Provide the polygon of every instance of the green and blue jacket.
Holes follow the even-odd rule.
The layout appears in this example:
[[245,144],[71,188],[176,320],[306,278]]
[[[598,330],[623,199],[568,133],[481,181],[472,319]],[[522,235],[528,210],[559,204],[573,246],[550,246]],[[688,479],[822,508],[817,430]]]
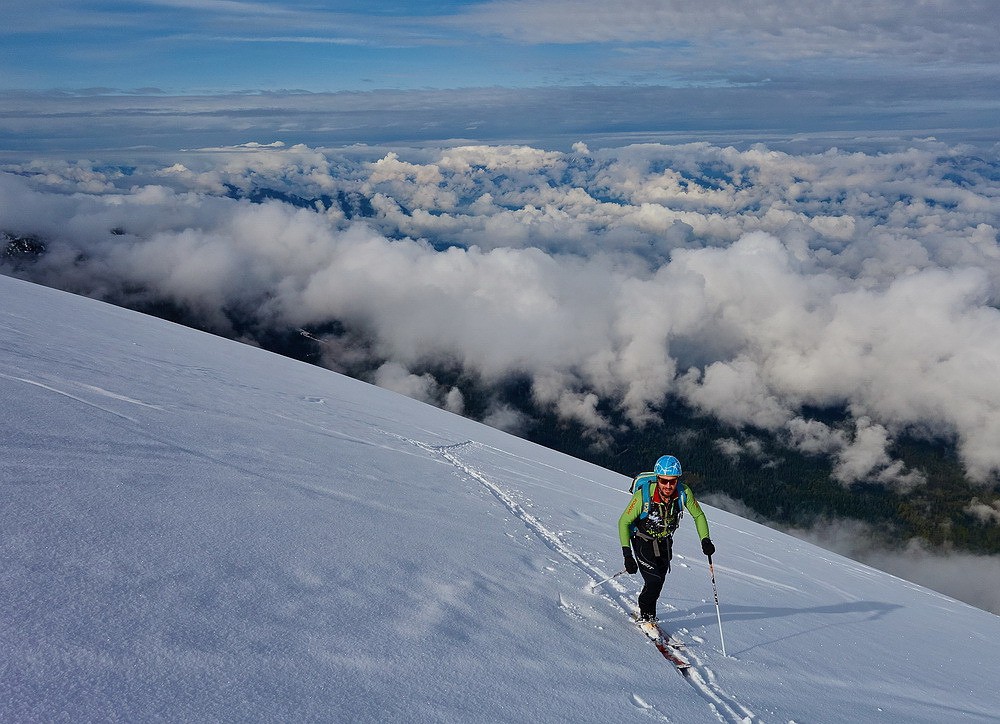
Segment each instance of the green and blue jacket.
[[672,526],[665,533],[672,534],[680,518],[681,506],[691,514],[696,526],[699,539],[709,538],[709,527],[705,516],[689,486],[682,482],[678,487],[676,496],[668,501],[661,500],[655,484],[647,482],[644,484],[639,484],[618,522],[618,529],[621,547],[630,547],[630,540],[642,520],[648,517],[650,509],[654,506],[660,505],[673,508],[676,514],[667,516],[668,521],[672,521]]

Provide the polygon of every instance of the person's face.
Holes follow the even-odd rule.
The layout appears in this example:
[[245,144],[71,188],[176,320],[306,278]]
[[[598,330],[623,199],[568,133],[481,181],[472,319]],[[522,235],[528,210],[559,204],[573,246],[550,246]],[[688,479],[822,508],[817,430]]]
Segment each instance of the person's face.
[[676,490],[679,483],[679,478],[676,476],[657,476],[657,483],[660,493],[668,497],[672,496]]

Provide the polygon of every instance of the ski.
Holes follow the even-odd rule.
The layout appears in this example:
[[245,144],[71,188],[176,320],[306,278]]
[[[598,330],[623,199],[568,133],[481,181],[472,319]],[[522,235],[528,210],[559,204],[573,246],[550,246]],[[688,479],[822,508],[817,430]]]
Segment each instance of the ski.
[[654,645],[664,658],[672,664],[685,677],[690,675],[691,664],[677,651],[682,647],[671,642],[669,638],[655,622],[637,622],[637,627]]

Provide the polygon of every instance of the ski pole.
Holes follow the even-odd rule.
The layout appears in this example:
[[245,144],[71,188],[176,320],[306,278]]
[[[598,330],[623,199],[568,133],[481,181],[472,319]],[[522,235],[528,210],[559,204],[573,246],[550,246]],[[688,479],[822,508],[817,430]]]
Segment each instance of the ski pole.
[[627,571],[623,569],[609,577],[591,584],[591,588],[594,588],[604,583],[608,582],[617,577],[626,573]]
[[726,655],[725,646],[721,618],[721,614],[717,588],[712,557],[708,556],[709,567],[712,581],[718,622],[720,633],[720,639],[722,647],[722,652],[725,657]]

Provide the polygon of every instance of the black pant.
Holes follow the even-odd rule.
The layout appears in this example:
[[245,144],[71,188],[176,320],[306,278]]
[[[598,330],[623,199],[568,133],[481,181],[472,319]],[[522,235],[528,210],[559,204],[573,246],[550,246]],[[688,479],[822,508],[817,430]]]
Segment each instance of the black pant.
[[638,597],[640,616],[656,616],[656,604],[665,582],[665,578],[670,569],[670,563],[672,555],[672,539],[668,537],[655,541],[648,540],[634,536],[631,540],[631,545],[639,567],[639,571],[645,583]]

